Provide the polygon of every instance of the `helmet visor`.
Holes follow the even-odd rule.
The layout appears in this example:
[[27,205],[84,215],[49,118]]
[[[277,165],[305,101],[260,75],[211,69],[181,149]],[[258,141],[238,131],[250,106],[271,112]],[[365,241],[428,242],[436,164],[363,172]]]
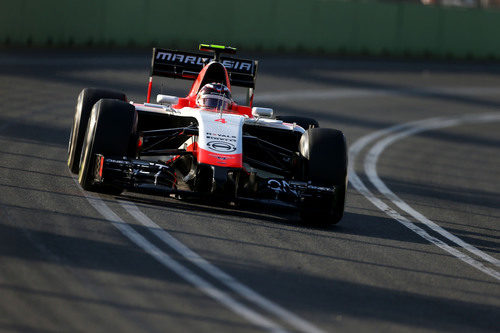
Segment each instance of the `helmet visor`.
[[225,109],[223,110],[229,109],[229,107],[231,103],[231,101],[225,97],[216,95],[204,95],[206,96],[202,96],[198,99],[198,103],[200,107],[218,109]]

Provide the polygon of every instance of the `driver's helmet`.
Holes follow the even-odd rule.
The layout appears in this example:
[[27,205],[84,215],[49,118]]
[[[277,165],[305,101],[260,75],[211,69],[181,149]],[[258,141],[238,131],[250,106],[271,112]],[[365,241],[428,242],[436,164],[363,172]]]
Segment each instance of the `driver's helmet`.
[[214,83],[205,84],[199,91],[196,99],[196,103],[199,107],[206,108],[221,109],[225,110],[229,109],[233,102],[231,98],[231,93],[229,89],[224,85],[219,83]]

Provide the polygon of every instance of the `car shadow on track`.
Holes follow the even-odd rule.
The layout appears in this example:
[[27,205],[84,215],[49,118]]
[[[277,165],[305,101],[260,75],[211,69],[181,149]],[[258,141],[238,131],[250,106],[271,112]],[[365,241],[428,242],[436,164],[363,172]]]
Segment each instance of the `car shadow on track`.
[[[373,285],[307,273],[300,269],[288,269],[278,270],[274,267],[248,267],[238,262],[214,261],[215,265],[244,283],[257,287],[257,291],[298,313],[314,311],[318,317],[323,318],[323,325],[330,327],[338,325],[340,320],[358,320],[383,321],[412,328],[434,329],[454,331],[458,329],[467,330],[492,330],[499,310],[498,306],[431,295],[432,289],[419,292],[398,289],[397,284],[393,287]],[[108,272],[122,278],[129,276],[151,279],[180,287],[187,283],[168,270],[160,267],[153,257],[129,244],[118,244],[105,239],[89,239],[54,231],[45,231],[0,224],[0,255],[5,258],[11,257],[28,262],[34,267],[39,263],[48,262],[66,267],[83,268],[87,271]],[[117,311],[134,312],[138,315],[164,317],[185,316],[186,320],[209,321],[217,320],[207,316],[173,312],[168,306],[132,304],[112,297],[106,293],[96,299],[58,285],[21,286],[17,283],[0,283],[1,292],[11,292],[20,296],[33,295],[53,302],[60,301],[69,304],[77,303]],[[133,289],[137,282],[125,284],[122,291],[138,296],[150,296],[150,291]],[[339,264],[339,258],[324,256],[320,259],[326,266]],[[383,267],[375,263],[369,266],[388,273],[405,268]],[[436,278],[449,278],[463,280],[462,277],[432,275]],[[156,297],[168,297],[167,293],[161,294],[162,289],[156,289]],[[477,281],[488,287],[497,285],[487,281]],[[415,271],[411,274],[433,274],[426,271]],[[34,244],[43,244],[45,251],[40,251]],[[85,223],[102,223],[106,221],[97,219]],[[99,288],[110,288],[103,282],[99,281]],[[140,226],[137,231],[143,235],[147,230]],[[235,325],[230,322],[221,321],[219,325]],[[353,262],[356,266],[362,263]],[[185,294],[186,298],[193,295]]]
[[178,200],[170,198],[160,198],[148,196],[140,196],[133,193],[127,192],[116,198],[139,204],[152,205],[156,209],[181,212],[184,214],[195,215],[202,218],[212,214],[222,216],[230,222],[245,223],[258,223],[258,221],[266,222],[268,228],[284,228],[288,231],[296,231],[302,233],[312,232],[319,237],[327,237],[345,235],[353,235],[375,239],[386,239],[421,244],[427,244],[427,242],[405,228],[388,217],[350,212],[347,207],[343,218],[338,224],[330,225],[313,225],[301,221],[298,211],[293,209],[266,205],[244,204],[236,206],[231,206],[226,203],[220,202],[192,201]]
[[302,224],[296,210],[291,211],[290,208],[274,207],[270,205],[260,205],[245,203],[235,205],[225,202],[212,200],[200,199],[196,200],[190,199],[177,200],[172,198],[164,197],[140,196],[130,192],[127,192],[116,198],[126,200],[135,203],[156,206],[156,208],[165,208],[182,211],[191,212],[196,212],[202,214],[215,214],[230,217],[255,219],[273,223],[297,226]]

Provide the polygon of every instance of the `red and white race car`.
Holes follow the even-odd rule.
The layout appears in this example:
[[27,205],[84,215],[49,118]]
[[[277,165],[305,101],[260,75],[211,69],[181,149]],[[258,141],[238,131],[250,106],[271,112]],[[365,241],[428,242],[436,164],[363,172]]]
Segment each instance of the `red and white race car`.
[[[201,44],[199,53],[154,48],[146,103],[129,102],[123,93],[86,87],[79,95],[68,147],[68,166],[73,173],[78,173],[78,181],[85,190],[118,194],[124,189],[179,197],[198,196],[203,199],[220,199],[233,202],[254,201],[298,208],[302,220],[324,225],[336,223],[343,217],[347,178],[347,157],[345,137],[340,130],[319,128],[318,122],[310,118],[294,116],[276,116],[271,108],[252,107],[258,61],[220,55],[224,53],[234,54],[236,49],[222,46]],[[157,94],[156,103],[150,103],[153,76],[194,80],[188,95],[184,97]],[[238,105],[232,98],[232,85],[247,88],[246,105]]]

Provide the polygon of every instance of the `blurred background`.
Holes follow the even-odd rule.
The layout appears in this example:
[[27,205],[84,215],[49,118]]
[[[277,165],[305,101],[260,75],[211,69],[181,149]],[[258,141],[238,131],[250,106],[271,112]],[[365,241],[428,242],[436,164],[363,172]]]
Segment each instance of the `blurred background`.
[[[312,116],[325,128],[342,129],[351,148],[369,144],[348,160],[365,185],[392,210],[397,206],[363,170],[379,146],[391,138],[399,140],[385,150],[374,167],[376,176],[414,210],[490,257],[500,257],[500,134],[498,122],[470,124],[401,136],[413,128],[400,125],[432,118],[439,124],[448,119],[473,119],[500,111],[500,0],[351,1],[323,0],[0,0],[0,332],[257,332],[258,327],[226,308],[141,250],[92,207],[67,169],[67,148],[77,97],[84,87],[100,87],[124,92],[130,101],[143,102],[147,92],[152,46],[195,51],[200,42],[237,46],[241,56],[259,60],[255,106],[272,107],[278,115]],[[439,249],[378,209],[353,187],[351,172],[343,221],[333,228],[314,228],[299,224],[296,212],[259,207],[252,209],[175,200],[126,192],[122,197],[102,196],[103,201],[129,226],[162,252],[250,309],[294,332],[299,330],[242,296],[161,241],[131,215],[117,199],[136,204],[147,217],[214,266],[294,314],[327,332],[499,332],[500,286],[497,277],[498,267],[463,248],[419,222],[414,223],[461,254],[479,260],[474,267]],[[155,79],[153,92],[185,97],[192,81]]]
[[409,0],[395,1],[283,0],[225,0],[209,1],[193,0],[189,1],[177,0],[97,0],[77,1],[55,0],[20,0],[14,1],[2,0],[0,4],[0,44],[7,48],[15,46],[46,47],[142,47],[159,46],[183,48],[192,48],[200,42],[220,43],[237,46],[244,51],[397,57],[479,59],[500,60],[500,39],[496,37],[500,28],[500,0]]

